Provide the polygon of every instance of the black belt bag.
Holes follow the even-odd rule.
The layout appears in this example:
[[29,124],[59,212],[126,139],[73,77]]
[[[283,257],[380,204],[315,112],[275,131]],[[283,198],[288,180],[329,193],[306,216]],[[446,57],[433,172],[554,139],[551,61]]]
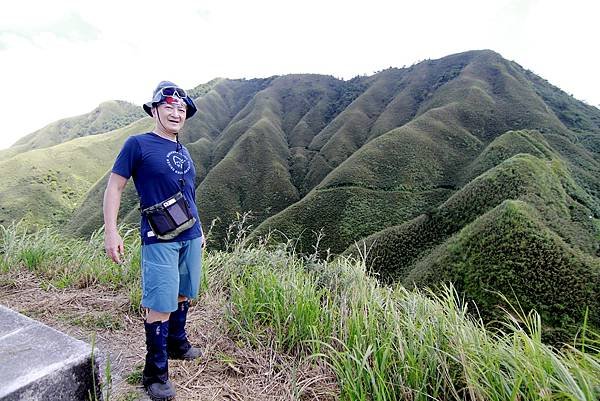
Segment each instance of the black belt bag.
[[191,211],[188,201],[181,192],[177,192],[176,194],[157,204],[141,210],[141,213],[146,216],[151,227],[157,238],[164,240],[169,240],[175,238],[181,233],[194,225],[196,220]]

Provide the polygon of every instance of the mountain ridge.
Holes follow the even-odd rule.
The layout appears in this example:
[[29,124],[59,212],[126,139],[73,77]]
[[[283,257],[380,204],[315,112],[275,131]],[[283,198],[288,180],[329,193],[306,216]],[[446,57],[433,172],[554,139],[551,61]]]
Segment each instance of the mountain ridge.
[[[189,120],[180,135],[197,165],[196,196],[204,227],[217,220],[211,234],[214,246],[223,246],[230,222],[246,211],[253,211],[251,240],[269,236],[274,241],[295,238],[298,252],[313,252],[319,231],[325,235],[318,239],[322,254],[343,252],[357,242],[376,252],[386,252],[379,260],[369,260],[369,267],[383,279],[405,281],[417,262],[423,271],[434,266],[430,253],[465,230],[476,229],[488,236],[493,233],[473,223],[491,213],[502,221],[512,209],[518,210],[527,228],[542,224],[549,234],[535,244],[559,243],[561,264],[573,253],[577,265],[596,270],[600,223],[600,110],[579,102],[541,78],[495,52],[486,50],[464,52],[402,68],[389,68],[372,75],[343,80],[320,74],[296,74],[246,80],[216,79],[197,88],[198,117]],[[44,186],[31,187],[30,195],[53,199],[54,220],[19,201],[21,194],[10,199],[10,211],[0,208],[0,220],[5,221],[30,213],[30,221],[59,222],[72,234],[87,236],[103,224],[100,205],[112,158],[128,134],[151,128],[152,121],[148,117],[106,134],[90,136],[86,143],[93,148],[103,138],[111,137],[114,150],[98,152],[95,172],[61,190],[73,191],[69,204],[47,196]],[[120,219],[134,223],[138,218],[136,196],[130,185],[122,201]],[[412,236],[425,235],[415,258],[409,260],[401,241]],[[71,150],[70,142],[50,148],[58,160]],[[44,180],[28,168],[26,157],[20,157],[26,180]],[[74,170],[55,168],[55,178],[74,176]],[[524,255],[516,251],[506,256],[508,265]],[[15,157],[7,157],[2,163],[15,163]],[[467,236],[473,243],[477,237]]]

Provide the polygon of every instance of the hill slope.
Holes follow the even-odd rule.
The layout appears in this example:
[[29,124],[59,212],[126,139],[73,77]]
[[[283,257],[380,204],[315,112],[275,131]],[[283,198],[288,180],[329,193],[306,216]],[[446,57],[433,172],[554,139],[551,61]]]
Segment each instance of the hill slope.
[[[340,253],[352,242],[392,225],[401,224],[440,204],[487,167],[477,161],[488,145],[504,132],[525,128],[537,130],[563,161],[577,183],[592,197],[600,198],[599,164],[594,144],[600,128],[600,110],[582,104],[518,65],[489,50],[466,52],[423,62],[408,68],[384,70],[372,76],[343,81],[321,75],[292,75],[249,80],[218,79],[193,89],[199,108],[198,116],[187,123],[181,137],[194,156],[199,174],[197,185],[199,207],[205,224],[216,218],[221,220],[213,232],[215,240],[222,241],[227,226],[237,213],[251,210],[255,216],[256,234],[260,235],[275,227],[291,237],[325,228],[325,247]],[[100,203],[105,180],[96,182],[76,216],[86,216],[87,224],[82,225],[77,217],[70,223],[76,233],[85,234],[101,223],[101,215],[85,206]],[[24,142],[34,146],[48,135],[33,135]],[[312,249],[312,235],[303,236],[301,249]],[[129,211],[135,207],[128,199],[123,206]],[[20,212],[16,211],[7,218],[18,218]],[[98,179],[106,174],[106,170],[95,175]],[[113,160],[102,160],[104,166]]]
[[480,312],[488,319],[497,318],[505,312],[497,306],[508,306],[499,294],[504,294],[513,305],[518,305],[526,311],[534,309],[539,313],[544,324],[546,337],[554,341],[569,341],[579,329],[587,313],[589,328],[600,329],[600,263],[597,258],[593,258],[573,248],[545,224],[538,211],[525,202],[508,200],[482,216],[436,248],[432,252],[417,263],[402,281],[406,285],[432,286],[444,282],[452,282],[469,300],[475,300]]
[[[551,269],[584,269],[591,284],[596,273],[600,218],[600,110],[577,101],[541,78],[490,50],[460,53],[401,69],[391,68],[375,74],[342,81],[330,76],[301,74],[246,80],[217,79],[192,90],[198,105],[198,116],[188,122],[180,138],[189,149],[197,165],[197,200],[204,226],[219,218],[211,236],[214,244],[221,247],[229,224],[239,212],[253,211],[254,239],[276,230],[284,239],[300,237],[296,250],[313,252],[317,232],[322,232],[321,248],[338,254],[362,239],[371,252],[368,261],[384,280],[400,280],[406,283],[433,284],[432,278],[446,279],[476,268],[475,264],[459,264],[451,250],[459,244],[465,257],[472,254],[469,245],[485,244],[490,263],[504,264],[516,280],[528,280],[526,272],[544,268],[542,262],[526,259],[527,250],[493,254],[510,245],[511,235],[496,225],[514,218],[520,222],[510,228],[524,232],[523,244],[548,251]],[[102,195],[113,159],[127,135],[151,129],[152,121],[143,118],[129,127],[15,155],[15,149],[1,157],[0,220],[5,222],[27,216],[28,221],[64,225],[74,234],[87,235],[101,225]],[[128,189],[122,203],[121,219],[134,222],[139,218],[133,187]],[[563,311],[565,322],[576,321],[581,309]],[[507,233],[490,243],[483,240],[496,231]],[[556,325],[555,309],[543,316]],[[485,259],[475,257],[480,269],[486,269]],[[439,272],[445,262],[451,264],[446,273]],[[582,294],[581,302],[594,308]],[[482,293],[470,292],[474,298],[483,297]]]
[[140,107],[128,102],[115,100],[104,102],[90,112],[79,116],[62,119],[52,123],[18,140],[9,150],[21,153],[25,151],[53,146],[76,138],[108,132],[125,126],[146,116]]
[[[436,206],[440,202],[429,193],[446,191],[446,198],[483,170],[484,166],[475,165],[488,144],[503,133],[515,129],[535,129],[554,150],[557,158],[563,160],[578,184],[598,201],[599,165],[593,152],[576,144],[580,137],[588,138],[593,132],[582,134],[569,130],[544,102],[521,69],[490,51],[466,53],[420,64],[398,76],[408,87],[413,80],[426,88],[401,89],[389,104],[418,104],[413,118],[401,126],[382,133],[378,131],[365,135],[369,140],[347,158],[332,156],[330,149],[344,150],[349,136],[336,135],[313,157],[308,176],[314,176],[311,168],[319,170],[324,176],[302,202],[302,206],[293,206],[265,221],[257,230],[256,235],[263,235],[271,229],[282,230],[287,237],[297,237],[308,223],[311,230],[333,218],[336,224],[328,225],[322,245],[338,253],[354,241],[389,226],[397,207],[387,203],[388,211],[380,213],[381,206],[370,208],[367,201],[366,213],[344,204],[333,217],[326,205],[336,205],[342,192],[357,193],[361,188],[383,195],[392,192],[401,193],[404,200],[402,207],[409,209],[403,218],[408,220]],[[305,235],[300,243],[301,249],[310,249],[313,240]],[[363,215],[365,219],[339,218],[345,211],[349,216]],[[600,111],[596,109],[590,111],[590,121],[599,116]],[[378,120],[391,121],[381,113]],[[334,122],[345,117],[343,111]],[[419,206],[419,199],[429,199]],[[381,77],[393,72],[383,71]],[[361,95],[349,108],[361,99]]]
[[[506,133],[491,144],[473,164],[475,170],[485,164],[493,167],[471,181],[438,207],[410,221],[374,234],[348,249],[348,253],[368,252],[366,259],[368,267],[384,282],[400,281],[406,286],[431,286],[450,280],[471,299],[475,300],[489,318],[495,316],[494,306],[502,302],[494,291],[501,292],[514,302],[520,302],[525,309],[536,308],[546,323],[555,329],[565,329],[570,334],[577,329],[570,326],[582,321],[583,314],[589,306],[592,325],[600,327],[599,315],[600,261],[597,257],[600,232],[600,211],[594,199],[575,183],[556,154],[550,150],[538,133],[518,131]],[[505,153],[508,158],[493,166],[496,156]],[[511,153],[528,150],[535,155],[520,153],[510,157]]]
[[[151,118],[144,118],[126,127],[108,133],[80,138],[48,148],[33,150],[19,154],[6,160],[0,161],[0,169],[4,172],[0,184],[0,224],[6,224],[15,220],[24,219],[28,222],[37,225],[63,225],[71,220],[73,212],[80,206],[82,198],[90,188],[112,165],[112,161],[118,152],[122,143],[129,135],[151,127]],[[101,209],[101,205],[96,202],[93,207]]]

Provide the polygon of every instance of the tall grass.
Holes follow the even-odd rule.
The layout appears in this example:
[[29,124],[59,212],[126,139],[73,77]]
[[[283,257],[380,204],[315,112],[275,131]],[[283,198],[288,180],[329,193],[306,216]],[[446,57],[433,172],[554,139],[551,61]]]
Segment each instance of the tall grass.
[[24,223],[13,223],[6,226],[0,225],[0,269],[6,273],[24,268],[41,276],[44,287],[61,289],[70,287],[83,288],[98,285],[115,290],[125,288],[128,292],[133,310],[138,310],[141,297],[139,288],[140,266],[140,242],[137,230],[122,226],[120,230],[126,244],[125,261],[118,266],[106,257],[104,248],[103,229],[97,230],[86,241],[79,239],[66,237],[53,228],[45,228],[30,233]]
[[[585,327],[579,338],[559,349],[545,344],[541,340],[541,321],[536,311],[506,310],[504,321],[489,330],[450,284],[435,291],[411,290],[398,286],[383,286],[366,273],[364,261],[348,258],[320,261],[313,255],[306,257],[294,253],[293,241],[269,249],[264,243],[250,244],[240,235],[234,236],[228,252],[211,251],[203,256],[203,292],[225,294],[228,301],[228,317],[231,335],[251,345],[270,347],[299,358],[309,358],[318,363],[328,365],[337,377],[341,400],[585,400],[599,400],[600,393],[600,337]],[[0,228],[0,257],[3,273],[27,269],[39,275],[49,285],[79,287],[97,285],[129,292],[133,310],[139,307],[139,240],[136,232],[123,230],[126,244],[126,263],[116,266],[104,256],[102,232],[98,231],[87,241],[65,239],[51,229],[30,233],[19,224]]]
[[586,344],[585,351],[571,344],[558,349],[545,344],[541,340],[542,326],[537,312],[506,311],[505,320],[491,330],[469,308],[450,284],[434,292],[379,285],[375,279],[366,275],[363,261],[341,257],[329,263],[301,257],[283,245],[276,249],[247,245],[233,248],[230,253],[212,252],[207,265],[208,291],[217,288],[228,292],[230,305],[229,318],[233,333],[249,343],[270,346],[297,356],[313,358],[329,365],[338,377],[341,400],[597,400],[600,395],[600,349],[597,342]]

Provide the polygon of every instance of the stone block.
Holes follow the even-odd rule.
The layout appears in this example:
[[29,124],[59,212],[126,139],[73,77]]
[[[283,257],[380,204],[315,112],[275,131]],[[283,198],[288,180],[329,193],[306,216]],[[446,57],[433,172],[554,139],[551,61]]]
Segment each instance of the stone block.
[[92,369],[92,349],[90,345],[67,335],[25,316],[0,305],[0,401],[58,401],[101,400],[101,395],[98,389],[99,378],[97,362]]

